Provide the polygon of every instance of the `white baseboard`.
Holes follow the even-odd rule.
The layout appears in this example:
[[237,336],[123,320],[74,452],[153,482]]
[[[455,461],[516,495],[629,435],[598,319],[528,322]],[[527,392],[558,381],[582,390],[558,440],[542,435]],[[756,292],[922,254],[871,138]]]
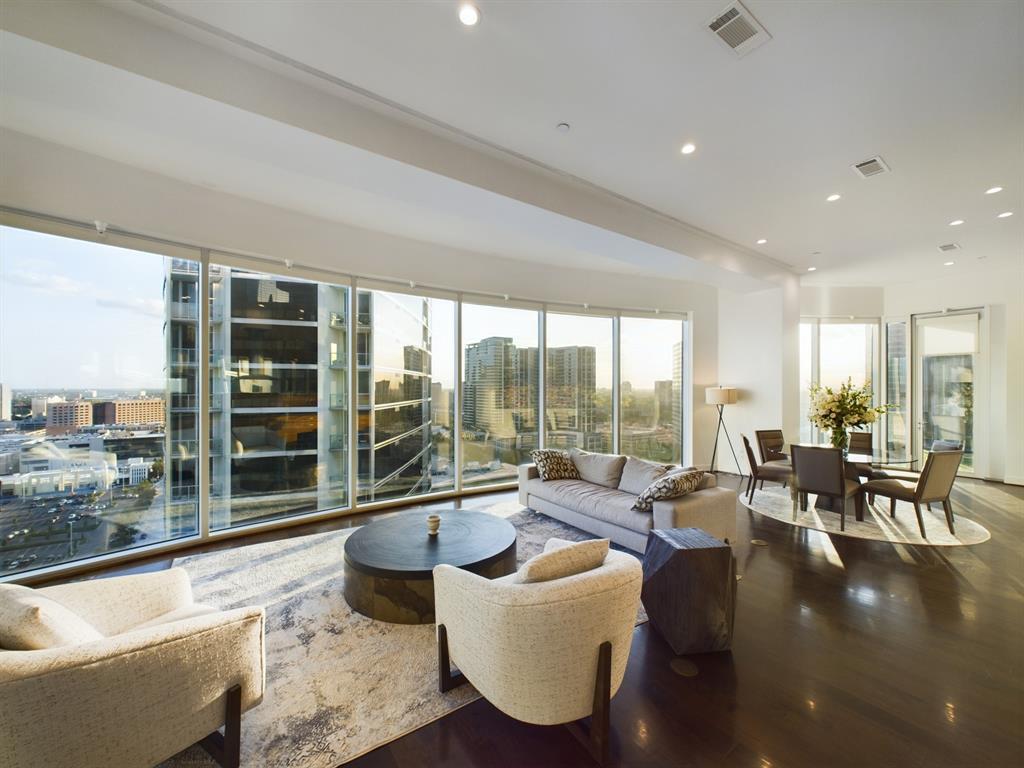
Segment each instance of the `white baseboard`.
[[1004,483],[1014,485],[1020,486],[1024,486],[1024,476],[1011,476],[1007,475],[1003,480]]

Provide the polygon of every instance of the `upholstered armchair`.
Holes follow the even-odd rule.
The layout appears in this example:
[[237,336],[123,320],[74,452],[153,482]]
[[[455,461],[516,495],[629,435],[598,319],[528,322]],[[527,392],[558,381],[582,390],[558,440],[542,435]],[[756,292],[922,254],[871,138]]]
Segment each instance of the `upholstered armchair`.
[[222,611],[193,602],[189,578],[183,569],[86,581],[35,590],[0,584],[0,648],[0,687],[0,765],[4,768],[138,768],[155,765],[198,741],[224,766],[239,766],[240,714],[261,702],[264,689],[264,610],[257,607]]
[[[593,540],[578,544],[552,539],[546,544],[545,553],[530,560],[515,574],[493,580],[444,564],[434,569],[439,658],[439,687],[443,692],[466,680],[503,713],[524,722],[541,725],[564,724],[592,715],[588,747],[602,764],[607,758],[610,701],[619,688],[626,670],[640,597],[643,568],[633,555],[607,550],[608,540]],[[579,564],[580,551],[584,558],[597,555],[593,562]],[[453,662],[460,673],[450,671]]]

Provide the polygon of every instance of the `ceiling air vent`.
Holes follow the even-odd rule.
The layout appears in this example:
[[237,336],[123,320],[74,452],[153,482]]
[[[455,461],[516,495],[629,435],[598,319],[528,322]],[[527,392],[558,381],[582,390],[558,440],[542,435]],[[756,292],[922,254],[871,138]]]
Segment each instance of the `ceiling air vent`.
[[938,246],[938,249],[942,252],[950,252],[960,250],[961,246],[957,243],[949,243]]
[[856,173],[863,178],[868,178],[891,171],[884,160],[879,155],[855,164],[851,166]]
[[740,58],[760,46],[771,38],[770,34],[762,27],[748,10],[739,2],[734,2],[708,22],[708,28]]

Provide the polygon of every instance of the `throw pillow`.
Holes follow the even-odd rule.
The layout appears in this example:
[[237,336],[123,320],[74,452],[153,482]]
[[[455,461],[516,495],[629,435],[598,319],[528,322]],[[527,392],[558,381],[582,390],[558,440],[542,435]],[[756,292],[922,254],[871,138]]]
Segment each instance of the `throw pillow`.
[[545,551],[527,560],[518,570],[514,582],[523,584],[549,581],[589,571],[602,565],[609,551],[609,539],[588,540],[581,542],[570,542],[551,538],[545,547]]
[[569,454],[577,469],[581,479],[588,482],[610,488],[618,488],[626,460],[626,456],[606,454],[591,453],[574,448]]
[[692,492],[698,488],[703,478],[704,473],[700,470],[685,472],[670,473],[657,480],[641,493],[631,507],[632,511],[646,513],[653,512],[653,501],[677,498]]
[[102,634],[82,618],[61,604],[28,587],[17,585],[0,585],[0,648],[11,650],[39,650],[81,643],[104,638]]
[[618,486],[619,490],[634,495],[638,495],[654,482],[671,470],[672,466],[630,457],[628,457],[623,468],[622,475]]
[[580,479],[580,475],[575,465],[566,451],[553,449],[534,449],[530,454],[538,470],[540,477],[543,481],[569,479]]

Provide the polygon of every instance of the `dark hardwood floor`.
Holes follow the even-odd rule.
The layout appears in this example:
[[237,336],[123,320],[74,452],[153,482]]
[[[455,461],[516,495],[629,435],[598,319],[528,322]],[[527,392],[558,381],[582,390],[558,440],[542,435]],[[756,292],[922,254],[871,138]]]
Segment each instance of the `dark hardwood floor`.
[[[671,671],[672,652],[648,624],[637,628],[625,681],[612,703],[611,766],[876,767],[1024,766],[1024,488],[961,479],[952,496],[957,513],[979,521],[991,531],[992,539],[982,545],[944,549],[901,546],[825,535],[785,525],[738,507],[739,535],[735,547],[740,575],[732,652],[687,657],[697,666],[697,676],[682,677]],[[534,727],[510,719],[480,700],[348,764],[352,768],[594,766],[586,750],[565,727]],[[198,551],[320,531],[365,522],[366,517],[313,524],[200,547]],[[169,566],[164,556],[134,566],[108,569],[99,576]],[[470,509],[514,497],[508,493],[466,498],[461,505]],[[720,483],[735,486],[739,479],[721,474]]]

